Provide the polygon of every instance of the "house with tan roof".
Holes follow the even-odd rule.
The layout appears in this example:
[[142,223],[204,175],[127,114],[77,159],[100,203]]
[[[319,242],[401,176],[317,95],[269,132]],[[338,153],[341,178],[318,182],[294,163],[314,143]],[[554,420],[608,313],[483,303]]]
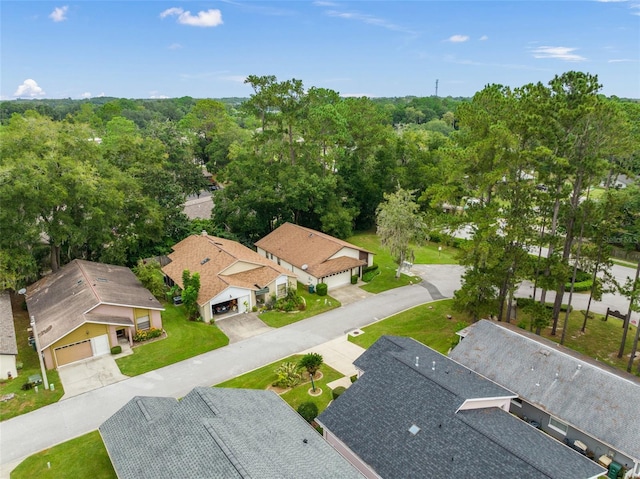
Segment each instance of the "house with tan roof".
[[136,331],[162,327],[161,313],[164,309],[157,299],[144,287],[130,269],[125,267],[79,260],[74,260],[56,272],[43,278],[26,289],[26,301],[28,312],[35,321],[40,347],[48,370],[74,362],[110,353],[111,347],[118,345],[120,340],[132,343]]
[[301,283],[309,285],[316,285],[320,283],[325,283],[329,289],[349,284],[353,275],[361,277],[363,268],[373,264],[373,253],[365,249],[315,230],[290,223],[285,223],[269,234],[255,243],[258,253],[295,274]]
[[278,298],[284,297],[290,289],[296,290],[297,284],[295,275],[243,245],[235,241],[208,235],[204,230],[201,235],[192,235],[173,246],[173,251],[168,257],[170,262],[161,269],[171,282],[182,288],[182,272],[187,270],[192,274],[198,273],[200,277],[200,289],[197,301],[200,309],[200,315],[207,322],[219,318],[221,314],[228,315],[246,312],[268,301],[274,295]]

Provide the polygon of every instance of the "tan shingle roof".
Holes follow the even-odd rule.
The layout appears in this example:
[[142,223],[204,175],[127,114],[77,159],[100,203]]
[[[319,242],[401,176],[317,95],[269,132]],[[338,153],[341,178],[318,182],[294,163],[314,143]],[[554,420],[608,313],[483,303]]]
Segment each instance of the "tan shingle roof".
[[339,239],[315,230],[290,223],[285,223],[263,238],[256,242],[256,246],[268,252],[301,269],[303,265],[307,265],[306,271],[319,278],[332,274],[338,273],[357,266],[366,265],[366,261],[347,257],[333,259],[329,259],[344,247],[368,253],[369,251]]
[[135,307],[149,309],[163,310],[162,306],[140,282],[129,268],[80,260],[75,260],[63,267],[57,272],[43,278],[28,288],[26,300],[29,313],[35,317],[37,330],[40,338],[40,345],[43,350],[89,320],[87,314],[100,304],[106,304]]
[[[182,274],[184,270],[189,270],[191,274],[199,273],[201,286],[197,302],[202,305],[231,285],[251,289],[257,289],[256,284],[261,288],[270,282],[278,276],[283,274],[294,277],[293,273],[275,264],[252,250],[237,242],[209,235],[191,235],[175,245],[172,252],[169,256],[171,263],[163,267],[163,271],[177,284],[182,287]],[[230,272],[232,266],[245,266],[247,270],[235,273]]]

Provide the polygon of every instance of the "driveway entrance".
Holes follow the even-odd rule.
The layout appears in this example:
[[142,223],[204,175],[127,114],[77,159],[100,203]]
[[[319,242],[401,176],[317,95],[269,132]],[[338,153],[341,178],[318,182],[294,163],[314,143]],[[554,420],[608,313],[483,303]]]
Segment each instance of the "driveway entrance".
[[61,399],[65,399],[127,379],[129,377],[122,374],[117,365],[112,355],[104,355],[83,361],[75,362],[58,368],[59,376],[65,391],[65,395]]
[[228,337],[231,344],[266,332],[272,329],[259,319],[256,313],[246,313],[244,314],[236,314],[230,317],[215,321],[215,325]]

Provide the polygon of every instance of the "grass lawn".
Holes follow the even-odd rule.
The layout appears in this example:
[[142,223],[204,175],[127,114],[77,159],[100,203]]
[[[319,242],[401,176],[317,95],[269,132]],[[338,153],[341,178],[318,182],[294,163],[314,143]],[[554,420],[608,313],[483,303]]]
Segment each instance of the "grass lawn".
[[[364,290],[371,293],[376,293],[422,281],[421,278],[402,274],[400,278],[396,279],[396,275],[397,265],[388,251],[380,245],[379,238],[373,233],[366,232],[359,233],[347,239],[347,241],[375,253],[374,261],[379,267],[380,274],[374,277],[373,280],[360,287]],[[428,243],[421,246],[413,246],[414,250],[416,264],[458,264],[455,258],[457,250],[451,247],[434,243]],[[442,246],[441,252],[437,249]]]
[[60,444],[33,455],[24,460],[11,474],[11,479],[51,478],[62,479],[90,478],[95,479],[113,479],[117,477],[98,431],[94,431],[87,434]]
[[[616,358],[622,339],[622,321],[616,318],[609,317],[608,322],[603,322],[604,315],[596,314],[588,320],[585,334],[580,331],[585,316],[582,311],[573,311],[570,315],[564,344],[565,346],[595,359],[626,371],[636,329],[634,326],[630,326],[625,343],[625,353],[622,358]],[[542,331],[542,336],[555,342],[560,342],[565,314],[563,311],[559,319],[557,332],[555,336],[551,336],[551,327]],[[632,371],[635,375],[640,375],[637,371],[637,359]],[[528,323],[528,318],[525,314],[521,319]]]
[[15,329],[18,352],[16,362],[24,364],[22,369],[18,370],[18,377],[13,379],[0,382],[0,396],[14,393],[15,397],[8,401],[0,403],[0,420],[5,420],[31,411],[58,401],[64,393],[57,371],[53,370],[47,371],[48,382],[54,384],[54,391],[45,390],[41,384],[38,388],[38,393],[33,389],[25,391],[21,389],[29,376],[35,374],[41,374],[40,366],[37,353],[28,343],[28,335],[29,319],[28,312],[21,307],[23,297],[16,295],[12,295],[12,305],[15,323]]
[[[410,337],[444,354],[457,342],[456,332],[471,323],[470,319],[465,315],[454,311],[452,307],[453,300],[443,300],[422,305],[400,313],[361,329],[366,333],[355,337],[348,337],[350,341],[366,349],[383,335],[390,335]],[[451,315],[453,319],[448,319],[446,315]]]
[[[316,387],[322,389],[322,394],[319,396],[312,396],[308,394],[311,384],[309,380],[282,394],[281,398],[287,402],[295,410],[302,402],[313,401],[318,407],[319,413],[323,411],[332,399],[331,389],[326,384],[342,377],[344,375],[324,364],[319,368],[323,375],[320,379],[314,380]],[[302,357],[302,355],[295,355],[283,359],[245,374],[219,384],[215,387],[258,389],[267,389],[277,378],[275,371],[283,362],[298,362]]]
[[162,314],[163,327],[167,334],[167,338],[135,347],[133,355],[123,357],[116,360],[121,372],[126,375],[131,376],[142,374],[227,345],[229,339],[213,324],[208,324],[201,322],[194,322],[186,319],[183,307],[165,303],[165,310]]
[[297,290],[298,294],[304,298],[307,306],[304,311],[285,312],[273,311],[268,311],[260,314],[259,317],[264,323],[271,327],[278,328],[305,319],[341,306],[339,301],[329,296],[319,296],[315,293],[311,294],[308,292],[308,288],[298,282]]

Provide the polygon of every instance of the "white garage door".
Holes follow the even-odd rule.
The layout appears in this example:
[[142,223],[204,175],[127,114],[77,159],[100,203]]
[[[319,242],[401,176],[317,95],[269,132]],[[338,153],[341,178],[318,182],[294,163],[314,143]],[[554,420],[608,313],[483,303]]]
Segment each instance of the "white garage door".
[[324,278],[323,281],[327,286],[329,291],[334,288],[350,284],[351,279],[350,270],[342,273]]
[[103,335],[91,339],[91,343],[93,352],[93,356],[105,355],[110,353],[110,349],[108,335]]

